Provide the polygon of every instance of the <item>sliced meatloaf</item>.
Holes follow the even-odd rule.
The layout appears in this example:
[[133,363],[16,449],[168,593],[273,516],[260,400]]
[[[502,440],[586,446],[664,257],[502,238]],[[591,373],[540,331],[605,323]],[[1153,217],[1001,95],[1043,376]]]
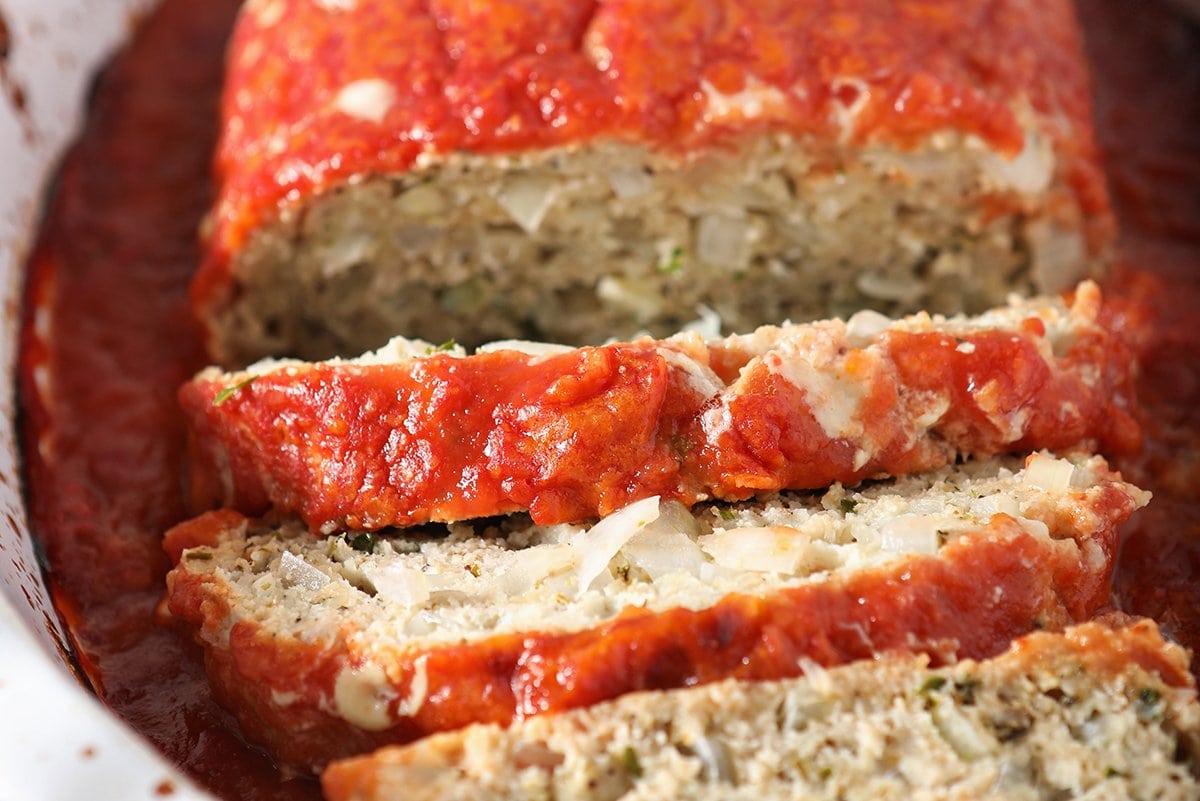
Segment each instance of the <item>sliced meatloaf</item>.
[[575,349],[502,342],[472,354],[402,341],[359,360],[316,363],[268,362],[234,374],[208,369],[183,388],[179,397],[194,434],[194,495],[199,506],[217,501],[254,515],[269,507],[300,515],[313,530],[358,529],[472,518],[528,510],[538,524],[584,520],[652,495],[690,505],[708,499],[741,500],[763,491],[815,488],[940,467],[962,456],[1080,447],[1123,453],[1136,446],[1129,352],[1102,323],[1098,289],[1083,284],[1070,305],[1049,298],[1022,302],[973,318],[910,317],[895,322],[870,311],[842,321],[763,328],[749,335],[706,341],[696,334]]
[[486,798],[498,801],[624,801],[685,798],[697,801],[910,801],[977,801],[981,799],[1147,799],[1189,801],[1200,797],[1195,769],[1200,741],[1200,707],[1184,650],[1163,640],[1152,622],[1144,621],[1120,630],[1089,622],[1060,633],[1033,633],[996,658],[932,670],[924,656],[894,656],[830,670],[809,669],[803,678],[761,683],[724,682],[691,689],[640,693],[583,710],[525,720],[508,729],[481,724],[331,766],[322,779],[329,801],[461,801]]
[[492,0],[488,2],[249,0],[230,45],[216,172],[219,195],[205,233],[206,255],[193,294],[215,359],[232,367],[269,354],[321,358],[378,347],[394,334],[475,344],[508,337],[591,344],[644,331],[664,337],[709,307],[734,330],[874,308],[890,313],[976,311],[1003,301],[1007,292],[1061,291],[1097,267],[1112,228],[1090,120],[1088,78],[1070,0],[909,0],[797,0]]
[[631,505],[592,526],[537,526],[515,518],[478,528],[459,523],[440,533],[353,532],[318,538],[297,523],[265,524],[229,511],[212,512],[169,531],[165,543],[176,565],[168,577],[168,609],[203,645],[211,682],[249,736],[288,764],[308,766],[477,722],[504,724],[529,716],[590,705],[631,691],[695,685],[728,678],[773,679],[796,675],[806,662],[834,665],[898,649],[928,654],[934,663],[989,656],[1034,627],[1056,628],[1088,617],[1107,601],[1118,525],[1149,497],[1109,471],[1099,456],[1070,462],[1036,454],[1025,466],[983,461],[849,491],[838,484],[820,494],[786,494],[743,504],[694,507],[652,497]]

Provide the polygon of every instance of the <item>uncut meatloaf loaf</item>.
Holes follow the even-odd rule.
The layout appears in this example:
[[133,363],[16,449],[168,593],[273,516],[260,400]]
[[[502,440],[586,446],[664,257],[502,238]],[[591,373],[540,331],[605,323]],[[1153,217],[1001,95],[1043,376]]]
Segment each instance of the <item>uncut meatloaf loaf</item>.
[[700,801],[1031,801],[1053,799],[1193,801],[1200,796],[1195,766],[1200,755],[1200,709],[1185,650],[1164,641],[1151,621],[1116,629],[1090,622],[1060,633],[1034,632],[994,659],[931,670],[922,656],[893,656],[829,670],[810,669],[803,678],[761,683],[725,682],[697,688],[636,694],[588,709],[529,719],[507,729],[484,724],[332,765],[321,777],[328,801],[546,801],[656,801],[667,798]]
[[442,534],[407,530],[315,536],[298,523],[259,524],[230,511],[210,512],[167,533],[166,546],[176,565],[168,575],[168,608],[203,645],[211,683],[248,735],[284,762],[303,767],[476,722],[503,723],[538,714],[585,706],[631,691],[686,686],[728,678],[771,679],[796,675],[805,660],[829,666],[899,649],[928,653],[937,663],[991,655],[1034,627],[1056,628],[1088,617],[1107,601],[1119,525],[1149,497],[1110,472],[1100,457],[1067,461],[1034,454],[1027,463],[979,462],[849,491],[837,484],[823,493],[788,494],[735,505],[695,507],[652,498],[635,503],[592,526],[534,526],[515,517],[481,529],[458,523]]
[[1088,79],[1070,0],[849,0],[488,0],[484,2],[249,0],[233,34],[215,170],[219,194],[205,233],[206,253],[193,294],[215,360],[232,367],[266,355],[322,358],[376,348],[393,335],[474,344],[511,337],[588,345],[645,331],[661,337],[711,309],[733,330],[875,308],[888,313],[977,311],[1003,301],[1007,292],[1061,291],[1095,268],[1111,226],[1090,120]]
[[643,497],[656,496],[691,504],[711,498],[739,500],[764,491],[813,488],[940,467],[962,456],[1078,448],[1125,454],[1138,445],[1129,352],[1101,321],[1105,313],[1095,284],[1085,283],[1069,305],[1057,299],[1032,299],[971,318],[943,319],[922,314],[895,321],[869,311],[841,321],[761,328],[753,334],[706,341],[696,334],[578,349],[499,342],[471,356],[404,341],[357,360],[313,363],[267,362],[235,374],[206,369],[180,390],[181,403],[193,434],[193,495],[198,509],[218,502],[255,515],[269,508],[300,515],[312,530],[358,529],[466,519],[528,510],[537,523],[567,522],[607,514]]

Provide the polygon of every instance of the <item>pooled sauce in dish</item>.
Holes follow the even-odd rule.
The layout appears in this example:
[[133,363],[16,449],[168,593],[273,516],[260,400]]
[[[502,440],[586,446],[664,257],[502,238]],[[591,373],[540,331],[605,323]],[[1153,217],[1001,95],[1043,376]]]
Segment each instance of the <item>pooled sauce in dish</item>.
[[[196,263],[196,229],[211,200],[208,179],[224,46],[238,0],[166,0],[99,80],[82,137],[63,164],[30,266],[20,364],[25,459],[32,526],[45,555],[52,591],[75,638],[80,664],[101,698],[204,784],[223,797],[253,800],[318,798],[315,781],[281,779],[271,762],[240,740],[230,718],[212,699],[198,653],[155,618],[167,564],[160,533],[185,515],[179,489],[184,435],[174,390],[203,363],[197,335],[188,321],[187,285]],[[1130,532],[1117,579],[1118,600],[1126,610],[1158,617],[1167,632],[1195,649],[1200,644],[1200,386],[1200,59],[1200,30],[1164,7],[1146,3],[1132,18],[1122,0],[1093,0],[1081,6],[1097,83],[1099,130],[1123,227],[1123,258],[1108,286],[1109,295],[1130,299],[1128,322],[1143,355],[1140,392],[1149,409],[1147,449],[1121,468],[1157,495]]]

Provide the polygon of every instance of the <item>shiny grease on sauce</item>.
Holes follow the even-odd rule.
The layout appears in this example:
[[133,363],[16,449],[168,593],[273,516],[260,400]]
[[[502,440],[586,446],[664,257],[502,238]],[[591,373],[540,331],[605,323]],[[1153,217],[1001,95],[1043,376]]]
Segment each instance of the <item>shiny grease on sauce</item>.
[[[317,798],[316,784],[307,780],[282,781],[269,761],[239,740],[229,718],[212,700],[197,652],[154,617],[167,564],[160,545],[161,532],[185,515],[178,490],[184,438],[174,391],[202,362],[198,339],[189,322],[186,293],[196,258],[196,229],[211,200],[208,182],[223,50],[237,0],[166,0],[97,83],[84,133],[67,158],[49,204],[30,268],[21,358],[23,430],[30,513],[60,609],[74,633],[80,663],[101,698],[216,794],[249,800]],[[1155,502],[1135,518],[1117,575],[1117,600],[1127,611],[1159,617],[1166,631],[1193,648],[1200,646],[1200,510],[1200,353],[1200,57],[1200,31],[1165,8],[1145,3],[1133,17],[1122,0],[1093,0],[1080,4],[1096,79],[1098,125],[1123,229],[1123,257],[1107,289],[1130,300],[1128,321],[1144,356],[1140,390],[1147,405],[1149,441],[1142,456],[1121,465],[1128,477],[1155,491]],[[48,393],[38,393],[33,377],[35,369]]]

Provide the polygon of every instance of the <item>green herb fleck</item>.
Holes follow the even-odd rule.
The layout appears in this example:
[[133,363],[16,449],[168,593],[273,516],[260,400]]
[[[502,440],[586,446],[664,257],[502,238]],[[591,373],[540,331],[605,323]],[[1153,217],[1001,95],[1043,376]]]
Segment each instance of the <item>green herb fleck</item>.
[[480,565],[475,563],[467,565],[467,570],[473,577],[478,578],[481,576],[482,571]]
[[842,512],[846,514],[854,512],[859,502],[850,498],[842,498],[840,501],[840,507]]
[[831,767],[827,766],[823,766],[820,770],[818,775],[820,780],[826,781],[832,777],[833,771]]
[[725,508],[718,508],[717,513],[723,521],[732,521],[736,519],[736,515],[732,510]]
[[929,677],[920,687],[919,694],[926,695],[941,689],[946,685],[947,681],[946,677],[934,675]]
[[1105,778],[1113,778],[1121,776],[1121,773],[1115,768],[1111,766],[1107,766],[1105,769]]
[[225,388],[218,392],[212,402],[214,406],[220,405],[229,399],[241,390],[257,380],[259,376],[251,376],[231,386]]
[[684,252],[683,248],[677,246],[672,249],[669,260],[658,267],[659,272],[665,274],[672,274],[680,271],[683,267],[683,259]]
[[632,777],[639,778],[643,775],[643,769],[641,765],[636,751],[632,745],[626,746],[621,756],[621,764],[625,772]]
[[205,561],[213,559],[213,554],[208,551],[190,551],[184,554],[184,558],[190,560],[198,560]]
[[425,355],[429,355],[451,351],[457,347],[456,339],[452,338],[436,346],[431,346],[426,349]]
[[1138,691],[1137,702],[1137,714],[1139,718],[1144,721],[1157,720],[1162,718],[1162,711],[1159,707],[1162,698],[1161,694],[1157,689],[1150,687],[1144,687]]
[[377,540],[376,535],[370,532],[364,532],[353,536],[347,535],[347,540],[353,549],[366,553],[373,553]]

